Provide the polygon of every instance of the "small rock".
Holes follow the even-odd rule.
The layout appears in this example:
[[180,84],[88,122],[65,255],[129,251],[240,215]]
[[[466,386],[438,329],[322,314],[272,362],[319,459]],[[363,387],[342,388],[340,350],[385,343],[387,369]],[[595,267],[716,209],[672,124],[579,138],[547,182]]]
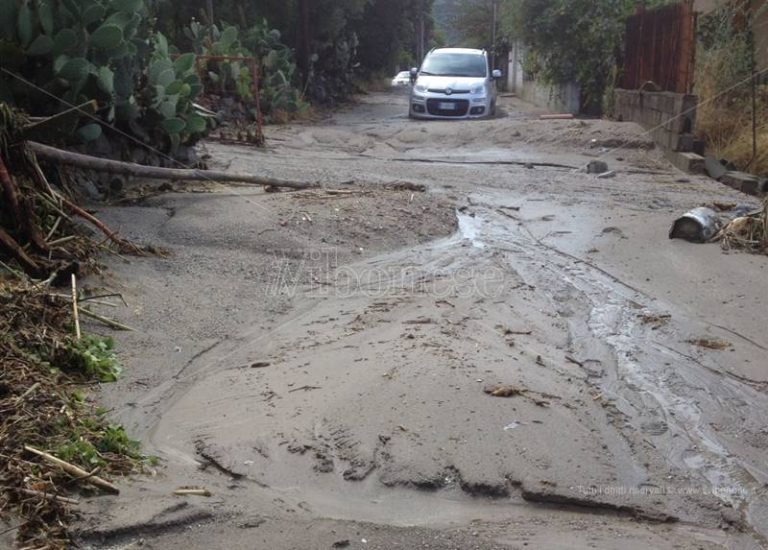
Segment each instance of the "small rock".
[[723,519],[727,524],[732,525],[737,525],[741,524],[742,520],[741,515],[739,511],[732,508],[724,508],[720,511]]
[[587,166],[587,173],[594,174],[602,174],[609,171],[607,163],[603,161],[594,160],[589,162]]
[[343,540],[341,540],[333,543],[332,548],[346,548],[350,546],[351,542],[347,539]]
[[526,391],[516,386],[510,385],[497,385],[493,386],[485,387],[484,392],[494,397],[504,397],[504,398],[516,396],[523,394]]

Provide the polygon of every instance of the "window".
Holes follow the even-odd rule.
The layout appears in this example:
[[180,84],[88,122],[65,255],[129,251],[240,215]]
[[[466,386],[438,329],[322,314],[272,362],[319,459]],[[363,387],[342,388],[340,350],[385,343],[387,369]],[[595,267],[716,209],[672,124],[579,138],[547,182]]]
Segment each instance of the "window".
[[487,75],[487,63],[484,55],[461,53],[434,53],[426,58],[421,68],[421,73],[429,75],[442,76],[465,77],[476,77],[485,78]]

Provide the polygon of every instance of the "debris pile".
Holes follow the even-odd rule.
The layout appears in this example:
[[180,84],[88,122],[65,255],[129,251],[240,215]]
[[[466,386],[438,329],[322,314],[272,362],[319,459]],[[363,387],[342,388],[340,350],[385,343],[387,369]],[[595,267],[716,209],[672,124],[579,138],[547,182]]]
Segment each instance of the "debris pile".
[[[35,153],[29,148],[25,139],[25,131],[31,127],[22,113],[0,102],[0,182],[2,189],[0,208],[0,259],[7,272],[24,273],[34,278],[54,280],[65,272],[77,273],[95,250],[106,246],[106,241],[110,241],[122,252],[141,253],[137,247],[120,238],[94,216],[76,204],[67,191],[67,173],[62,170],[57,171],[58,185],[54,186],[49,182],[38,161]],[[75,216],[85,220],[103,233],[107,239],[103,244],[91,240],[81,224],[74,222]],[[15,263],[18,269],[10,266]]]
[[19,540],[25,546],[35,548],[70,548],[72,544],[68,523],[79,495],[117,491],[103,476],[124,474],[136,470],[142,460],[137,443],[130,440],[120,427],[109,424],[103,415],[84,396],[82,385],[105,379],[116,370],[116,360],[111,352],[109,341],[91,336],[79,340],[72,334],[73,310],[71,301],[48,288],[26,280],[0,280],[0,433],[0,514],[7,517]]
[[669,234],[669,239],[681,239],[697,243],[720,242],[724,250],[739,249],[759,253],[768,253],[768,197],[763,202],[762,208],[752,208],[747,205],[724,205],[719,203],[713,204],[714,208],[706,207],[698,207],[688,212],[674,222]]
[[744,216],[736,217],[722,228],[715,238],[720,241],[723,248],[727,250],[734,249],[741,249],[759,252],[768,253],[768,198],[766,198],[763,203],[762,211],[757,212]]
[[[115,380],[120,370],[109,339],[80,332],[79,314],[114,328],[127,328],[77,303],[87,301],[93,305],[99,301],[77,289],[76,277],[99,269],[94,258],[97,251],[142,254],[142,250],[120,237],[79,204],[70,190],[70,174],[58,165],[46,175],[25,135],[31,126],[25,115],[0,102],[0,487],[0,515],[8,519],[3,534],[13,531],[23,547],[56,549],[73,547],[67,524],[80,494],[118,491],[105,477],[136,470],[143,461],[138,444],[129,439],[122,428],[111,424],[85,396],[84,385]],[[71,286],[71,293],[56,289],[64,285]],[[86,221],[97,233],[75,218]]]

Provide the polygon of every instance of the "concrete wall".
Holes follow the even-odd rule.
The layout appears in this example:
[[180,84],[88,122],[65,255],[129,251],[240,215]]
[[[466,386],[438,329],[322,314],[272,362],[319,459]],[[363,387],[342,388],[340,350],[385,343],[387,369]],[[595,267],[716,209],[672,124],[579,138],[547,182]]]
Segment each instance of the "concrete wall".
[[649,131],[650,135],[658,145],[669,151],[679,151],[680,137],[686,134],[690,134],[695,127],[697,97],[692,95],[680,94],[669,92],[652,92],[617,89],[615,93],[615,101],[614,114],[619,120],[636,122]]
[[507,89],[513,92],[523,99],[536,105],[554,112],[576,114],[580,112],[581,104],[580,87],[574,83],[558,86],[549,86],[535,80],[527,79],[522,68],[526,53],[525,47],[516,41],[511,48],[508,61],[509,65],[507,73]]
[[580,89],[578,85],[572,83],[559,86],[554,86],[546,85],[534,80],[535,81],[525,81],[517,93],[519,97],[531,103],[557,113],[564,113],[579,114],[581,105],[580,96]]

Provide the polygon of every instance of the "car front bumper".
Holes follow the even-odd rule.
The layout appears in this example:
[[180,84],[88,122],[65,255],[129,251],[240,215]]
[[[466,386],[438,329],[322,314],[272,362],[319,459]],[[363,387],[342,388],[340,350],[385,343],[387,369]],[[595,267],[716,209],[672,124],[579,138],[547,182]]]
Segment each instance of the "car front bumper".
[[491,115],[491,100],[487,97],[480,97],[469,94],[453,95],[430,93],[413,93],[410,97],[410,116],[415,118],[432,119],[454,119],[483,118]]

